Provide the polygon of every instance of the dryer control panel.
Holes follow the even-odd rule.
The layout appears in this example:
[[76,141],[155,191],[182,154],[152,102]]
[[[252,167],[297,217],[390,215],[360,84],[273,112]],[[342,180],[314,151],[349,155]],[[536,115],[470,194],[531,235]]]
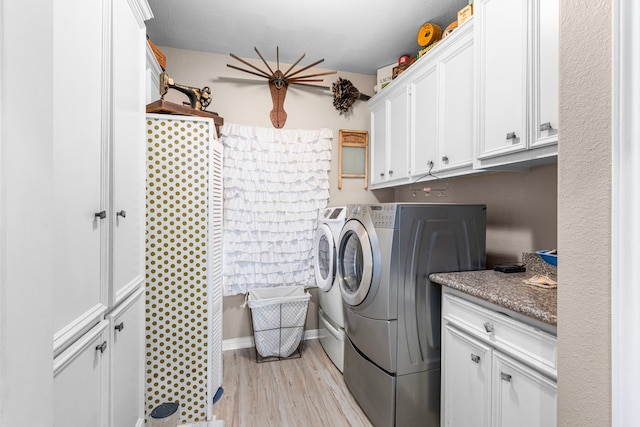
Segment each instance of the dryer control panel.
[[379,228],[395,228],[395,224],[396,212],[397,204],[381,204],[379,205],[371,205],[369,206],[371,217],[374,227]]

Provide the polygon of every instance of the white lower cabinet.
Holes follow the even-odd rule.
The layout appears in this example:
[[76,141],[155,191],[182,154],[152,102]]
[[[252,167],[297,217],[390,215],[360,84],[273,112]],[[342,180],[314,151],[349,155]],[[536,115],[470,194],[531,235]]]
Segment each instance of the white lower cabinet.
[[491,381],[491,348],[446,324],[444,328],[443,341],[443,348],[446,348],[447,361],[443,361],[442,381],[447,387],[443,387],[443,426],[465,426],[490,427]]
[[109,366],[108,335],[108,321],[104,319],[54,359],[54,412],[53,427],[83,426],[102,427],[108,427],[108,370]]
[[88,332],[54,359],[54,427],[84,426],[101,427],[131,427],[143,425],[144,337],[144,301],[142,297],[144,289],[140,288]]
[[492,419],[495,426],[551,427],[556,425],[556,413],[557,387],[555,381],[550,380],[537,371],[495,350],[493,354],[492,379]]
[[142,424],[144,410],[143,406],[144,396],[144,310],[145,301],[143,297],[144,289],[140,288],[135,294],[130,297],[115,310],[106,316],[109,322],[110,344],[110,391],[109,395],[110,427],[119,427],[124,426],[131,427]]
[[556,407],[557,393],[555,363],[555,337],[536,328],[445,292],[443,296],[442,397],[442,425],[449,427],[480,427],[499,426],[552,427],[556,425]]

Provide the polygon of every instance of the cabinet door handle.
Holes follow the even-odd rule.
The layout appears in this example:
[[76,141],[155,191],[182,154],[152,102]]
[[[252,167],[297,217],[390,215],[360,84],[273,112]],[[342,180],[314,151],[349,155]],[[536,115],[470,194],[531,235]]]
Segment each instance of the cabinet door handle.
[[473,354],[471,354],[471,360],[476,363],[479,363],[480,361],[480,356]]
[[116,325],[114,328],[116,330],[120,332],[124,329],[124,322],[120,322],[122,323]]
[[447,162],[449,161],[448,156],[443,156],[442,159],[442,161],[446,163]]
[[489,322],[486,322],[482,325],[484,326],[487,333],[491,333],[494,332],[494,326],[493,324]]
[[506,139],[509,140],[516,139],[516,133],[514,132],[509,132],[508,134],[507,132]]
[[502,371],[500,375],[502,380],[509,382],[511,382],[511,380],[512,376],[509,374],[503,372]]
[[547,131],[552,130],[552,127],[550,122],[545,122],[547,123],[540,124],[539,129],[541,131]]
[[105,219],[106,217],[106,211],[102,210],[104,211],[96,212],[94,216],[97,218],[101,219]]
[[117,216],[121,216],[123,218],[127,217],[126,216],[126,211],[124,210],[122,210],[116,213]]
[[95,347],[97,352],[98,350],[102,353],[101,354],[106,350],[107,346],[107,342],[105,340],[103,343]]

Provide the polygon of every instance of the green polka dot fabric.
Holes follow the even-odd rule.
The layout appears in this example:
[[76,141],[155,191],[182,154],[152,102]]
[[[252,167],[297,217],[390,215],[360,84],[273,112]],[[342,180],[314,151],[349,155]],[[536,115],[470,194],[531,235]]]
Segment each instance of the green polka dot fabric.
[[154,408],[165,402],[180,402],[180,422],[194,422],[207,420],[209,408],[208,388],[212,388],[214,380],[221,383],[221,348],[212,354],[212,338],[221,341],[221,279],[209,277],[221,268],[221,238],[210,239],[216,234],[210,231],[212,223],[221,222],[221,188],[215,189],[211,175],[214,163],[221,162],[221,149],[211,156],[213,136],[212,121],[149,115],[147,119],[146,240],[146,322],[145,415],[146,420]]

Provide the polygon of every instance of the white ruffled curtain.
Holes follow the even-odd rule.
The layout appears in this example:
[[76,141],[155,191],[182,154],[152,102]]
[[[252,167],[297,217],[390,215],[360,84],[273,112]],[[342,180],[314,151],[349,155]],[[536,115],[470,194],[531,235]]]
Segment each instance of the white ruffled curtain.
[[252,127],[234,124],[225,124],[221,131],[224,148],[224,246],[223,286],[225,295],[244,293],[253,288],[290,285],[315,286],[312,260],[313,242],[319,211],[326,207],[329,196],[329,177],[332,133],[331,129],[307,130],[288,130]]

